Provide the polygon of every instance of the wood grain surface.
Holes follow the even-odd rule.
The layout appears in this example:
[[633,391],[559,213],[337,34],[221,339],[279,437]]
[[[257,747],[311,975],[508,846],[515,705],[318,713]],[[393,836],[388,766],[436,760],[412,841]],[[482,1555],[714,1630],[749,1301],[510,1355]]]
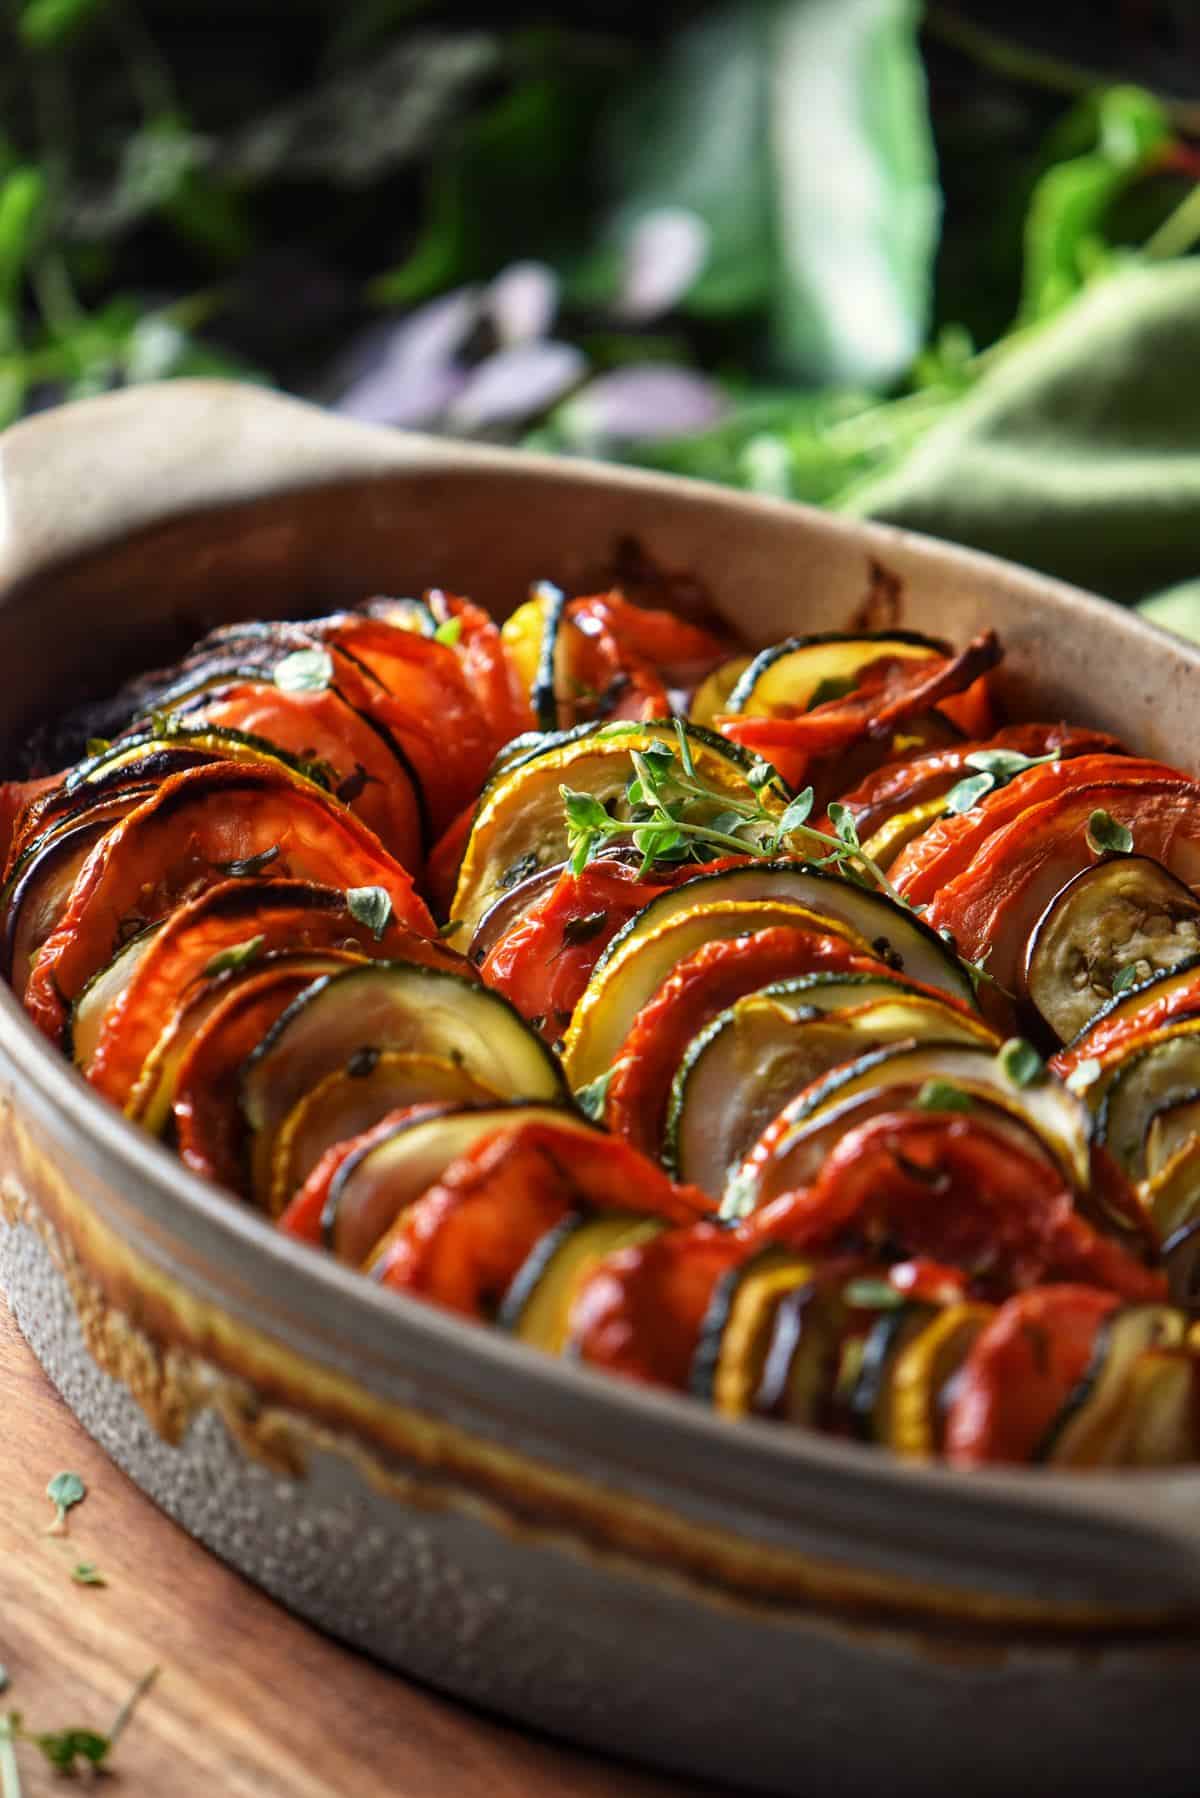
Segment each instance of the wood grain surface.
[[[84,1433],[40,1371],[0,1296],[0,1389],[4,1429],[0,1484],[0,1661],[9,1675],[0,1710],[20,1710],[30,1729],[90,1728],[105,1733],[139,1676],[155,1664],[162,1670],[114,1750],[109,1790],[131,1798],[219,1794],[223,1798],[549,1798],[715,1798],[718,1789],[655,1777],[521,1733],[414,1686],[297,1621],[196,1544],[141,1495]],[[53,1515],[44,1487],[56,1471],[76,1471],[87,1484],[87,1498],[70,1513],[66,1538],[45,1534]],[[30,1743],[18,1745],[24,1798],[71,1791]],[[108,1582],[103,1588],[76,1585],[71,1570],[80,1562],[93,1562]]]

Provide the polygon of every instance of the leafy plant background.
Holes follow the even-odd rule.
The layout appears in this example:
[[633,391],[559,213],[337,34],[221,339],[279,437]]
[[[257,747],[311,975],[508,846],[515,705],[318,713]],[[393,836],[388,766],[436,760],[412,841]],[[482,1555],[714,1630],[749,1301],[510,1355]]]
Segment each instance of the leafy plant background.
[[10,0],[0,23],[0,421],[127,382],[212,373],[272,383],[367,419],[642,463],[914,525],[1011,555],[1146,608],[1169,627],[1200,635],[1200,35],[1194,0],[1060,0],[1056,7],[989,0],[760,0],[487,8],[424,0]]

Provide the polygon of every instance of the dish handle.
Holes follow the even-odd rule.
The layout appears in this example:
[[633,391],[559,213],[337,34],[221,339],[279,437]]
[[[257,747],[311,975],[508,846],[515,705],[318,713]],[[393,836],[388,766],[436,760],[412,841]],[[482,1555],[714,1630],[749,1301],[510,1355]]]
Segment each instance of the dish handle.
[[168,518],[259,498],[303,486],[405,469],[437,471],[473,458],[471,448],[430,437],[358,423],[262,387],[221,380],[182,379],[123,390],[43,412],[12,427],[0,437],[0,589],[10,588],[25,575],[68,560]]

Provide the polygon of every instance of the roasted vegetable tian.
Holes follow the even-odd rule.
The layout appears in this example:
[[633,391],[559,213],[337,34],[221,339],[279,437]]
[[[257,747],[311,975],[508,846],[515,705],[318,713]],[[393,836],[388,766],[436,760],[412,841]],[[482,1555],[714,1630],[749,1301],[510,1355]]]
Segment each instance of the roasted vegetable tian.
[[612,592],[569,599],[543,582],[501,627],[472,603],[435,591],[301,622],[240,624],[212,632],[172,669],[140,678],[92,713],[105,732],[71,768],[2,788],[7,860],[3,907],[7,975],[29,1014],[97,1090],[211,1180],[386,1287],[422,1296],[540,1349],[701,1398],[728,1415],[777,1419],[955,1464],[1156,1465],[1200,1457],[1200,869],[1200,782],[1090,728],[1002,721],[989,682],[1002,650],[989,632],[961,649],[907,632],[796,637],[751,657],[706,629]]

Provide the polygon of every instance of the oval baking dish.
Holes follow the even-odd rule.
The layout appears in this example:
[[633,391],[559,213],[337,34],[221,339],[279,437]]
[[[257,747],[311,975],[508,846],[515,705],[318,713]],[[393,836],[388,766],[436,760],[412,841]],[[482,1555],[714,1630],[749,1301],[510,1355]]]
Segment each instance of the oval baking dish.
[[[1181,1790],[1194,1754],[1188,1700],[1200,1663],[1200,1474],[954,1476],[818,1437],[726,1422],[684,1402],[594,1377],[372,1287],[231,1204],[89,1093],[4,994],[0,996],[0,1275],[28,1340],[83,1422],[145,1490],[216,1551],[314,1623],[446,1689],[597,1747],[763,1790],[873,1786],[918,1793],[955,1778],[995,1792],[1030,1772],[1031,1743],[1060,1791]],[[38,721],[173,653],[208,626],[248,617],[299,616],[376,591],[447,584],[501,610],[535,572],[578,592],[631,538],[663,567],[700,572],[718,607],[751,646],[856,620],[965,640],[987,625],[999,631],[1022,707],[1121,732],[1146,754],[1200,767],[1193,695],[1200,654],[1101,602],[1000,563],[899,534],[673,480],[400,436],[347,424],[278,397],[221,384],[181,383],[101,399],[21,425],[0,442],[0,655],[9,674],[0,708],[0,753],[14,749]]]

